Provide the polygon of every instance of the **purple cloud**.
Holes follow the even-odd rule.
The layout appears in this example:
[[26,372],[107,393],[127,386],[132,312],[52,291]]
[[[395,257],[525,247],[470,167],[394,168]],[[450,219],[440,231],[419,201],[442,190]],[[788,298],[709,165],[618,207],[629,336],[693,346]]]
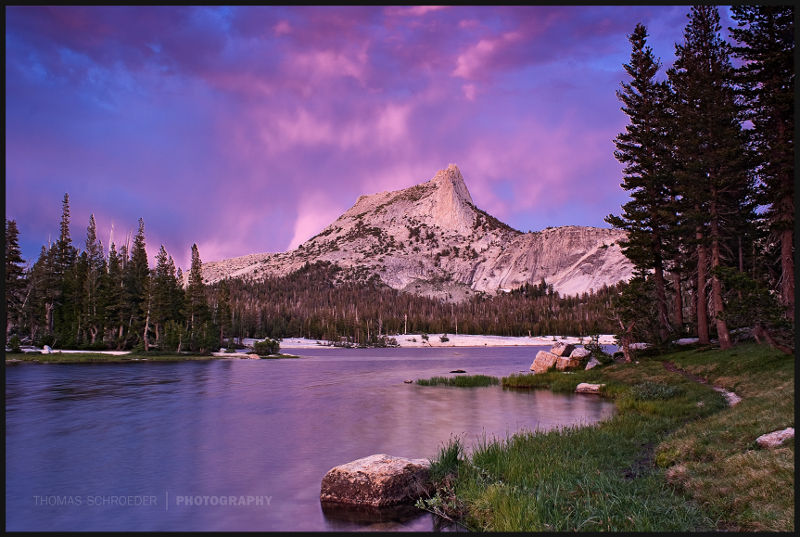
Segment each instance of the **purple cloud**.
[[151,256],[162,243],[184,269],[188,266],[190,245],[196,241],[204,260],[292,248],[321,229],[365,193],[402,188],[426,180],[452,161],[460,165],[476,204],[521,230],[567,224],[598,225],[625,200],[611,141],[627,122],[615,97],[630,53],[627,35],[640,20],[649,27],[655,52],[669,63],[686,21],[687,7],[470,7],[466,6],[356,7],[12,7],[6,10],[6,213],[18,221],[25,258],[35,258],[41,245],[57,233],[62,193],[71,194],[74,241],[82,245],[90,212],[95,214],[106,247],[112,224],[118,246],[143,217]]

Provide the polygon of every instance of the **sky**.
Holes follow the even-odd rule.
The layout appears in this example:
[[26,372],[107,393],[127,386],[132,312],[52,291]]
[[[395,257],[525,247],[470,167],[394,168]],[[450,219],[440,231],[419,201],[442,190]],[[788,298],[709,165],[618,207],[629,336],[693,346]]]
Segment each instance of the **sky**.
[[[648,27],[650,45],[666,69],[674,60],[674,44],[682,41],[689,6],[339,7],[190,7],[48,7],[6,6],[6,218],[17,220],[24,259],[34,262],[42,245],[58,238],[63,194],[70,194],[72,242],[83,249],[90,214],[94,214],[102,244],[122,244],[143,218],[150,263],[162,243],[179,266],[188,268],[192,243],[197,243],[202,261],[292,249],[324,228],[365,194],[408,187],[427,180],[452,162],[459,166],[476,205],[522,232],[563,225],[606,226],[604,216],[619,212],[628,195],[620,188],[623,167],[614,159],[614,138],[628,123],[616,96],[631,52],[628,36],[639,21]],[[733,25],[723,10],[722,28]]]

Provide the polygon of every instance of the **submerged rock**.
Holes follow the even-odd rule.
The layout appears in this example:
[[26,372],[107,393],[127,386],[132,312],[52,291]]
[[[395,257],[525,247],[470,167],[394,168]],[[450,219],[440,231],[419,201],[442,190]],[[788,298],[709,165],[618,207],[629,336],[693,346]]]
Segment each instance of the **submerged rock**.
[[568,357],[575,349],[574,345],[562,342],[556,342],[551,348],[550,352],[558,356]]
[[410,459],[383,454],[375,454],[343,465],[337,466],[328,471],[322,480],[320,498],[321,502],[328,502],[379,507],[396,505],[411,502],[429,492],[431,484],[429,478],[430,462],[426,459]]
[[794,437],[794,428],[790,427],[784,429],[775,431],[762,435],[756,439],[758,445],[763,448],[774,448],[780,446],[786,441]]
[[558,355],[545,351],[539,351],[530,367],[530,370],[537,374],[543,373],[555,365],[559,357]]

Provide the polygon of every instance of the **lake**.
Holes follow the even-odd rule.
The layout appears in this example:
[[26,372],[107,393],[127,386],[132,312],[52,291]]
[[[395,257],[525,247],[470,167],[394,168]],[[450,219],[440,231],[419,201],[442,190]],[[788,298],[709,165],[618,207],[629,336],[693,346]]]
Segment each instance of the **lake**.
[[434,517],[424,512],[398,515],[387,521],[362,520],[348,512],[323,512],[319,500],[321,478],[331,467],[379,452],[411,458],[432,458],[452,435],[459,435],[467,446],[483,438],[506,437],[514,432],[596,422],[613,415],[614,404],[594,396],[486,388],[425,387],[402,381],[444,375],[455,369],[501,377],[528,369],[537,351],[548,347],[498,347],[494,348],[370,349],[307,348],[283,351],[301,355],[299,359],[111,364],[22,364],[6,367],[6,529],[18,531],[243,531],[391,529],[431,531]]

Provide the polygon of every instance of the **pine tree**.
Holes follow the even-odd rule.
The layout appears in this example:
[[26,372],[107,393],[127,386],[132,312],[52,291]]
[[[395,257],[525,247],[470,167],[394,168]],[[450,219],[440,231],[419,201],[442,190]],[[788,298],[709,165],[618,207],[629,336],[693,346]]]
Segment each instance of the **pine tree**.
[[739,28],[731,28],[731,35],[740,44],[732,51],[745,62],[736,72],[742,95],[749,110],[747,118],[753,122],[752,137],[758,160],[757,172],[761,181],[762,202],[769,207],[766,215],[770,231],[780,244],[780,296],[788,320],[794,320],[794,247],[793,243],[794,211],[794,151],[793,142],[794,120],[794,10],[792,6],[743,5],[731,7],[732,16]]
[[53,247],[52,267],[53,275],[58,284],[53,295],[52,330],[56,337],[56,342],[62,345],[75,345],[75,330],[78,324],[76,317],[75,307],[79,297],[76,278],[77,251],[72,242],[70,232],[70,216],[69,195],[65,193],[62,203],[62,212],[59,238]]
[[177,320],[177,312],[179,308],[176,302],[176,289],[178,285],[175,272],[175,267],[172,259],[167,253],[162,244],[156,257],[156,266],[152,273],[152,292],[152,319],[157,344],[161,347],[161,337],[165,324],[170,320]]
[[168,262],[170,269],[175,275],[174,285],[171,298],[171,314],[170,318],[182,324],[184,320],[185,300],[184,279],[182,270],[180,267],[176,267],[171,256],[170,255]]
[[623,104],[622,110],[631,118],[625,132],[617,135],[615,156],[625,167],[622,188],[630,193],[631,200],[624,205],[621,216],[608,215],[605,220],[615,227],[628,231],[628,238],[620,243],[625,254],[640,272],[654,270],[655,307],[660,328],[658,335],[661,342],[666,341],[669,331],[664,271],[669,231],[674,223],[674,210],[670,201],[674,193],[673,176],[671,168],[671,154],[666,133],[667,126],[666,103],[668,92],[667,86],[654,80],[661,64],[646,43],[647,29],[638,23],[629,39],[632,45],[631,61],[623,67],[632,79],[630,83],[622,83],[622,90],[616,93]]
[[6,341],[7,341],[13,327],[19,333],[22,314],[22,306],[24,302],[24,294],[27,286],[24,263],[18,241],[19,233],[16,221],[6,219],[5,236],[5,289],[7,322]]
[[98,334],[102,338],[105,313],[103,291],[103,286],[105,282],[106,268],[102,242],[97,239],[95,217],[91,214],[87,230],[86,247],[85,251],[86,257],[86,275],[83,287],[84,317],[84,325],[89,334],[89,343],[95,345]]
[[126,308],[124,303],[125,299],[123,271],[123,264],[120,255],[117,254],[115,244],[112,242],[109,248],[107,278],[104,301],[106,305],[106,317],[108,326],[111,330],[110,335],[111,340],[119,350],[124,344],[124,332]]
[[[719,14],[714,6],[694,6],[691,10],[682,45],[676,45],[676,61],[668,74],[676,96],[676,120],[681,129],[676,153],[682,165],[676,185],[682,199],[684,217],[694,226],[698,276],[696,292],[697,302],[698,336],[702,342],[708,343],[708,327],[706,317],[705,288],[708,272],[723,264],[723,245],[741,221],[742,196],[751,189],[751,179],[747,171],[746,152],[733,85],[733,71],[729,58],[729,46],[720,36]],[[712,272],[710,276],[714,317],[721,348],[730,348],[731,342],[724,316],[723,292],[719,278]]]
[[187,319],[189,323],[189,331],[191,350],[196,351],[203,348],[207,334],[206,331],[209,318],[209,309],[202,274],[202,264],[196,244],[193,243],[191,253],[191,264],[186,294],[187,308]]
[[69,226],[70,226],[70,218],[69,195],[65,193],[62,202],[62,213],[60,225],[60,233],[59,238],[55,245],[54,260],[54,268],[56,276],[60,278],[64,276],[76,261],[77,252],[72,243]]
[[30,298],[25,309],[25,313],[30,325],[30,335],[33,342],[40,342],[44,336],[48,336],[47,344],[54,342],[50,337],[54,330],[54,313],[56,296],[60,291],[61,283],[55,272],[54,267],[55,248],[42,246],[39,256],[31,269],[29,277],[29,290]]
[[140,217],[139,226],[130,253],[130,258],[123,270],[125,286],[125,304],[128,309],[129,317],[128,323],[129,329],[128,335],[131,340],[140,342],[146,351],[148,350],[148,343],[145,332],[148,327],[150,302],[149,297],[149,285],[150,275],[145,244],[144,225],[143,221]]

